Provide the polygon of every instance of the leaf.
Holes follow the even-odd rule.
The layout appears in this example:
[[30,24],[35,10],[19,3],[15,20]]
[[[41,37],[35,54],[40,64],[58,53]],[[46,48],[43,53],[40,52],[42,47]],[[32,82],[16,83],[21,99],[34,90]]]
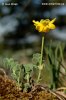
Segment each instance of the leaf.
[[35,53],[37,54],[33,54],[33,56],[32,61],[34,65],[39,65],[41,63],[39,62],[41,58],[41,54],[39,53]]
[[25,73],[31,73],[29,72],[33,71],[33,64],[25,64],[23,65],[25,69]]
[[8,69],[10,69],[12,78],[15,80],[16,80],[17,83],[19,83],[20,76],[21,70],[21,65],[17,62],[13,60],[15,59],[11,58],[4,58],[3,63],[5,68],[6,67]]

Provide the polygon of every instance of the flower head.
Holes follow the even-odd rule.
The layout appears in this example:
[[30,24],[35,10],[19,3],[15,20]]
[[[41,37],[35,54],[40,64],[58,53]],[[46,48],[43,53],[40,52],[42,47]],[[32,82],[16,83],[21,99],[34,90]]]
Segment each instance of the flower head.
[[53,23],[55,22],[56,18],[54,18],[54,19],[50,21],[49,19],[43,20],[45,19],[41,19],[40,22],[38,21],[33,20],[34,25],[36,26],[36,30],[38,30],[40,32],[47,32],[51,29],[55,29],[55,25]]

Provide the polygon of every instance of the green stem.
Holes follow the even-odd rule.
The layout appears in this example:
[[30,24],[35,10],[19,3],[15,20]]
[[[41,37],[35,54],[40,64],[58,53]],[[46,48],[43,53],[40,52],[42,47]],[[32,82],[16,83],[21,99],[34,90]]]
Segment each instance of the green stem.
[[27,74],[27,83],[29,83],[29,74]]
[[42,36],[42,43],[41,50],[41,54],[40,65],[42,65],[42,63],[43,53],[44,41],[44,36]]
[[37,82],[38,83],[40,79],[41,74],[41,70],[39,70]]
[[[43,66],[42,65],[42,62],[43,54],[44,42],[44,35],[42,36],[42,40],[41,51],[41,56],[40,63],[39,67]],[[41,75],[41,69],[39,68],[39,72],[37,82],[38,83],[40,79]]]

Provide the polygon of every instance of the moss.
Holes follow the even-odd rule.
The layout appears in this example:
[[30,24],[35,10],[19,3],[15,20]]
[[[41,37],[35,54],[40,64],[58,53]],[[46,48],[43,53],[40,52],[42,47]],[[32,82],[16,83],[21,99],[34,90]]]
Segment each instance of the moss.
[[46,90],[40,90],[42,89],[36,90],[36,91],[32,93],[33,92],[28,93],[24,92],[21,92],[20,88],[16,85],[16,82],[10,79],[6,76],[1,76],[0,74],[0,100],[60,100],[58,98]]

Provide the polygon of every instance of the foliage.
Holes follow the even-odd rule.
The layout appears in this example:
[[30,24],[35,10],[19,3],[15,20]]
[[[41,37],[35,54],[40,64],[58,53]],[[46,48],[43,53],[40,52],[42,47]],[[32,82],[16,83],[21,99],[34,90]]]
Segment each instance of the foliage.
[[[23,65],[20,64],[12,58],[4,58],[2,62],[3,63],[3,67],[7,69],[10,69],[11,75],[11,76],[15,81],[16,79],[17,84],[21,87],[22,87],[23,91],[27,91],[29,87],[31,89],[33,82],[32,77],[33,73],[33,69],[36,68],[36,65],[30,64],[21,64]],[[36,61],[38,62],[37,59]]]
[[23,89],[23,91],[27,91],[29,88],[31,91],[32,83],[31,85],[32,81],[31,83],[32,79],[31,81],[33,73],[33,68],[34,68],[33,64],[24,64],[23,66],[22,64],[23,72],[23,78],[21,79],[22,81],[21,85]]
[[45,48],[46,55],[47,59],[47,64],[48,66],[51,70],[52,76],[52,81],[51,88],[56,88],[58,85],[59,80],[60,68],[60,62],[64,61],[63,60],[63,55],[65,44],[60,42],[58,42],[55,46],[55,47],[52,46],[53,42],[51,41],[50,40],[50,45],[46,47]]
[[8,69],[10,69],[12,78],[16,80],[19,85],[19,83],[20,71],[21,71],[20,66],[20,64],[17,64],[19,63],[13,60],[15,59],[11,58],[4,58],[3,63],[5,68],[6,67]]
[[0,58],[2,59],[1,64],[5,69],[9,69],[11,74],[12,80],[13,78],[22,89],[24,91],[28,91],[28,88],[30,90],[34,84],[34,80],[36,84],[36,81],[32,78],[33,76],[34,73],[35,75],[34,71],[36,68],[38,72],[39,66],[38,68],[39,64],[39,63],[41,55],[39,53],[33,54],[32,63],[28,64],[20,64],[12,58],[2,58],[4,59]]
[[41,58],[41,54],[39,53],[35,53],[37,54],[33,54],[33,56],[32,60],[33,64],[37,65],[37,66],[41,63],[39,62]]
[[[38,82],[38,77],[39,75],[40,76],[39,80],[40,82],[41,76],[39,71],[42,71],[43,67],[47,65],[49,69],[50,68],[51,69],[52,77],[52,81],[51,88],[56,88],[58,85],[59,80],[60,66],[60,62],[63,61],[63,55],[65,44],[60,42],[58,42],[55,46],[54,48],[52,44],[54,43],[51,41],[50,40],[50,44],[47,46],[46,44],[44,48],[45,49],[46,57],[46,63],[48,64],[44,65],[44,61],[42,58],[42,64],[40,67],[41,54],[39,53],[33,54],[32,61],[32,63],[26,64],[20,64],[12,58],[3,58],[3,61],[1,58],[0,63],[3,63],[1,64],[5,69],[9,69],[11,73],[11,77],[15,80],[16,80],[17,84],[21,87],[23,91],[30,91],[33,85]],[[36,68],[38,76],[37,77],[36,80],[34,80],[33,75],[36,74],[35,71]]]

